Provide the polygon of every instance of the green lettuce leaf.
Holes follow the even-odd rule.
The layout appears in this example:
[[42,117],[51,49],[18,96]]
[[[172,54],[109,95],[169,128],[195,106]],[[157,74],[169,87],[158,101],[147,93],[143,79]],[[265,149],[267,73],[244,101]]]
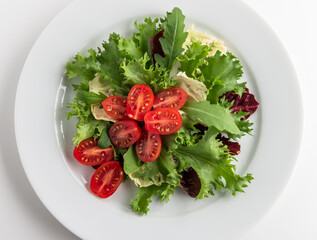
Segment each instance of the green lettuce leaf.
[[[144,22],[140,23],[135,22],[134,25],[138,32],[134,33],[133,36],[134,41],[137,41],[140,49],[142,53],[142,57],[146,52],[148,56],[151,56],[151,45],[150,41],[152,37],[158,33],[161,29],[160,30],[157,26],[159,21],[159,19],[157,18],[153,20],[150,18],[146,18],[145,17]],[[152,65],[153,63],[152,59],[150,59],[150,61],[149,65]]]
[[188,33],[184,31],[185,27],[184,21],[185,17],[182,12],[179,8],[174,8],[170,14],[167,14],[166,21],[164,24],[164,38],[160,38],[159,42],[160,40],[165,57],[163,57],[159,54],[155,54],[155,59],[160,66],[167,69],[171,69],[175,62],[177,56],[179,56],[184,50],[182,46],[186,39]]
[[96,104],[101,102],[106,99],[107,96],[101,93],[97,94],[96,93],[82,90],[78,90],[77,92],[77,96],[79,100],[88,104]]
[[200,70],[204,77],[204,83],[209,91],[206,99],[213,103],[217,103],[220,96],[229,91],[233,91],[236,93],[241,95],[246,90],[244,89],[246,82],[239,83],[237,82],[241,77],[243,73],[242,66],[239,61],[234,55],[229,52],[223,54],[218,50],[215,55],[210,57],[206,58],[206,63],[200,66]]
[[128,40],[124,37],[122,35],[118,41],[118,49],[123,53],[125,58],[130,59],[136,59],[136,60],[143,57],[144,54],[142,50],[139,46],[137,41],[133,38],[132,37]]
[[195,121],[200,121],[209,127],[214,127],[221,131],[226,131],[233,134],[239,134],[240,131],[236,124],[234,119],[231,114],[229,110],[219,105],[215,104],[211,104],[207,101],[203,101],[201,102],[197,102],[187,103],[181,108],[189,117]]
[[118,44],[120,37],[118,34],[114,33],[110,34],[108,42],[105,42],[101,45],[103,45],[104,50],[99,49],[99,54],[97,57],[98,60],[101,64],[100,68],[103,78],[107,80],[111,85],[113,89],[115,89],[116,93],[120,95],[127,95],[129,91],[129,89],[122,87],[123,77],[123,76],[120,70],[120,65],[123,60],[123,56],[118,47]]
[[183,166],[188,165],[192,167],[197,173],[201,182],[201,189],[197,197],[199,199],[207,197],[209,194],[214,195],[212,186],[216,189],[230,189],[234,196],[238,190],[238,192],[243,192],[243,188],[247,187],[247,183],[253,179],[250,173],[243,177],[235,173],[235,167],[232,163],[232,157],[226,150],[228,149],[221,147],[222,143],[217,140],[216,137],[218,135],[219,131],[214,128],[209,128],[201,140],[193,146],[179,146],[171,152],[175,157],[186,164],[182,164]]

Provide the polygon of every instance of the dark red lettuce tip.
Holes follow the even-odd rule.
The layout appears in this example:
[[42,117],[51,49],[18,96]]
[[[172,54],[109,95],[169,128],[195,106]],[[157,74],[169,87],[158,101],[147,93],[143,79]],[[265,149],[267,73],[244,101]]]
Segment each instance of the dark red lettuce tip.
[[238,142],[230,141],[229,138],[223,136],[219,133],[216,138],[216,139],[220,140],[223,144],[224,145],[226,145],[231,155],[238,155],[240,152],[240,144]]
[[185,190],[190,197],[196,198],[198,195],[200,191],[201,187],[201,182],[199,177],[196,171],[191,167],[188,168],[188,169],[180,173],[182,177],[180,183],[181,187]]
[[163,51],[162,46],[159,40],[160,38],[164,38],[164,34],[163,36],[164,30],[162,30],[159,32],[151,38],[150,43],[151,48],[151,52],[154,64],[155,64],[155,60],[154,55],[157,54],[162,55],[160,56],[165,57],[165,55]]
[[244,112],[246,112],[250,113],[243,118],[245,120],[249,118],[257,109],[259,105],[259,102],[256,100],[254,95],[250,93],[248,88],[244,88],[246,89],[246,92],[242,94],[241,98],[238,94],[237,94],[232,91],[225,93],[221,98],[224,96],[227,101],[231,103],[232,101],[233,103],[233,105],[229,108],[231,109],[233,113],[238,112],[241,110]]

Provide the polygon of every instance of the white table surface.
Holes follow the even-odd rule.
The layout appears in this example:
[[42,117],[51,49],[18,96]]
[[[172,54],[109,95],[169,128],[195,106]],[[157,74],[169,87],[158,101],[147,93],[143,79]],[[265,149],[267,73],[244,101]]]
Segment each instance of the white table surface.
[[[1,113],[0,122],[0,239],[30,239],[34,240],[79,239],[62,226],[46,209],[35,194],[23,170],[18,154],[15,140],[13,120],[15,93],[22,67],[31,48],[40,33],[56,14],[73,0],[0,0],[0,109]],[[279,239],[296,240],[300,239],[309,240],[317,239],[317,148],[316,139],[317,129],[316,124],[317,108],[316,104],[317,86],[317,16],[316,12],[317,4],[316,0],[244,0],[271,25],[286,47],[293,62],[299,78],[304,102],[304,132],[302,145],[297,165],[288,184],[278,200],[268,213],[256,226],[243,236],[240,240],[254,240]]]

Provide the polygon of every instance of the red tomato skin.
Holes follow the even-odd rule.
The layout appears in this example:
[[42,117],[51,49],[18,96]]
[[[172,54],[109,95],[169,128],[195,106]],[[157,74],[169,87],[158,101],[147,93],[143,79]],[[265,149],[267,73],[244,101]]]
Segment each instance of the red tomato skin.
[[109,132],[109,136],[114,146],[121,148],[126,148],[130,146],[136,142],[141,136],[141,129],[135,121],[131,120],[122,120],[124,121],[119,121],[115,123],[110,127]]
[[145,128],[142,128],[142,133],[141,137],[136,143],[136,152],[139,159],[143,162],[151,162],[155,161],[158,157],[160,153],[162,144],[161,137],[159,134],[152,133],[148,132]]
[[165,90],[161,92],[154,96],[154,98],[153,109],[166,108],[172,108],[177,110],[181,108],[185,103],[188,95],[186,91],[179,87],[173,87]]
[[102,103],[103,108],[106,114],[115,119],[121,120],[124,119],[128,119],[126,111],[127,99],[126,97],[118,96],[110,96],[106,98]]
[[90,188],[91,192],[98,196],[102,198],[107,198],[113,194],[118,188],[122,181],[123,177],[123,171],[118,161],[110,161],[104,163],[96,170],[91,179],[90,184]]
[[111,160],[114,156],[114,151],[112,147],[111,147],[104,149],[100,149],[98,146],[98,140],[100,139],[95,139],[93,137],[86,139],[79,143],[79,145],[74,148],[73,155],[79,163],[89,166],[93,166],[102,164],[103,163]]
[[181,128],[182,124],[182,119],[181,115],[177,110],[170,108],[159,108],[161,109],[156,109],[149,112],[145,115],[144,119],[145,123],[145,127],[147,131],[153,133],[161,135],[168,135],[178,131]]
[[139,121],[143,121],[146,113],[151,110],[154,100],[154,95],[152,89],[148,86],[144,84],[137,84],[133,86],[128,95],[127,102],[127,116],[132,119]]

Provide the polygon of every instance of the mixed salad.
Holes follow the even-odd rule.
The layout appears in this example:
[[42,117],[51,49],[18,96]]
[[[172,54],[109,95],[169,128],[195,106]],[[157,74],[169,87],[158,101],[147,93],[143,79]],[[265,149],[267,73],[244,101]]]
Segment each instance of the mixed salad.
[[182,187],[190,197],[201,199],[213,195],[215,190],[230,190],[233,195],[243,190],[253,178],[249,172],[244,176],[237,175],[234,163],[240,151],[240,144],[236,141],[246,134],[251,134],[252,123],[248,119],[256,110],[259,104],[246,86],[246,82],[238,81],[243,75],[241,63],[232,53],[228,52],[222,41],[191,28],[185,31],[184,16],[179,8],[175,8],[163,18],[157,19],[145,18],[143,22],[134,22],[135,31],[130,38],[114,33],[110,34],[108,41],[104,41],[101,48],[89,49],[86,56],[78,53],[71,62],[67,62],[66,73],[69,79],[81,78],[80,84],[72,84],[77,93],[72,103],[67,106],[71,109],[67,114],[68,119],[74,116],[79,118],[73,140],[75,146],[73,154],[77,161],[88,166],[93,166],[96,170],[91,179],[90,186],[91,192],[102,198],[106,198],[112,195],[123,181],[132,180],[139,189],[136,198],[131,201],[132,211],[142,214],[147,214],[152,196],[158,196],[161,201],[168,201],[176,187]]

